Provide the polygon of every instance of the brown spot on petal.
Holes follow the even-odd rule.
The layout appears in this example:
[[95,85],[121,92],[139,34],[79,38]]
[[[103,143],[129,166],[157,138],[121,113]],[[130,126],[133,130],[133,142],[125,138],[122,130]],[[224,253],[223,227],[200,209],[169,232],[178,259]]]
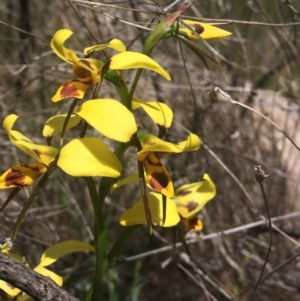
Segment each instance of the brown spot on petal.
[[183,190],[181,191],[175,195],[179,196],[184,196],[192,192],[189,190]]
[[189,231],[190,230],[195,230],[197,227],[198,225],[199,227],[198,222],[199,221],[197,217],[193,217],[193,218],[188,219],[187,223],[188,222]]
[[78,89],[75,87],[70,83],[67,83],[63,85],[63,87],[60,92],[61,97],[65,98],[68,97],[77,97],[81,94],[78,93]]
[[83,59],[81,59],[80,62],[81,63],[91,69],[92,69],[90,64],[91,63]]
[[162,191],[162,189],[164,189],[168,186],[169,180],[167,176],[163,173],[158,173],[156,172],[151,174],[151,179],[150,177],[149,183],[151,187],[158,191]]
[[193,27],[196,33],[200,35],[200,34],[204,32],[204,27],[202,27],[202,26],[198,24],[195,24],[191,27]]
[[149,165],[162,167],[163,166],[161,162],[160,161],[156,162],[153,162],[149,157],[148,155],[145,159]]
[[12,186],[20,186],[18,187],[27,186],[24,184],[25,176],[25,175],[20,172],[22,171],[15,169],[11,169],[11,173],[10,171],[5,178],[5,184],[7,187]]
[[197,202],[191,201],[186,205],[185,205],[178,203],[177,205],[178,207],[182,207],[187,208],[187,211],[190,212],[197,208],[198,204]]

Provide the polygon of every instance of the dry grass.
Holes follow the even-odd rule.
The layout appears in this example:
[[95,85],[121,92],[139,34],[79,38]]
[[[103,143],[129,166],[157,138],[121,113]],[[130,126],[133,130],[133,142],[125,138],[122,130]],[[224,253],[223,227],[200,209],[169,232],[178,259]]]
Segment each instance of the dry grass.
[[[236,100],[256,108],[278,124],[300,145],[299,129],[300,69],[300,25],[282,26],[267,25],[300,22],[300,6],[297,0],[277,0],[231,1],[216,0],[212,1],[195,1],[186,15],[218,19],[219,23],[228,23],[224,28],[234,33],[232,37],[221,41],[208,42],[216,50],[215,58],[221,63],[222,69],[209,62],[210,71],[187,49],[183,48],[183,57],[178,44],[172,40],[159,44],[152,56],[165,67],[172,77],[172,82],[167,82],[152,73],[144,73],[136,96],[145,100],[158,99],[167,103],[174,110],[175,122],[167,138],[177,142],[186,135],[181,125],[199,135],[206,146],[196,152],[168,157],[166,163],[176,185],[199,180],[204,172],[208,172],[216,184],[218,193],[215,199],[209,203],[201,213],[205,226],[203,235],[226,230],[261,220],[257,212],[266,215],[262,194],[253,176],[253,164],[261,164],[270,175],[264,185],[271,217],[299,211],[299,154],[287,139],[277,130],[258,116],[240,107],[212,101],[205,92],[214,85],[220,86]],[[50,98],[63,80],[70,78],[71,70],[50,51],[49,42],[55,31],[61,28],[69,28],[76,33],[69,46],[80,51],[87,45],[95,43],[90,33],[101,43],[115,37],[119,38],[133,50],[140,50],[148,32],[123,22],[147,26],[160,10],[156,2],[165,7],[173,1],[103,1],[92,10],[92,2],[60,1],[6,1],[0,4],[0,30],[2,42],[0,46],[0,119],[13,112],[23,117],[18,123],[19,128],[35,141],[40,141],[43,122],[53,114],[67,111],[68,100],[62,104],[52,104]],[[107,285],[103,300],[297,300],[299,296],[299,263],[297,257],[272,274],[258,288],[254,298],[251,294],[263,266],[269,243],[269,232],[267,224],[254,227],[196,242],[190,245],[191,259],[187,258],[182,248],[145,256],[127,262],[124,258],[172,244],[172,234],[167,229],[158,229],[154,236],[147,236],[147,228],[139,228],[123,247],[120,257],[105,279]],[[73,238],[92,240],[93,219],[90,202],[82,181],[56,171],[29,211],[22,225],[18,239],[20,250],[33,265],[45,247],[61,240]],[[264,276],[299,252],[300,223],[298,217],[281,219],[276,225],[287,237],[275,230],[270,257]],[[65,287],[72,293],[83,299],[92,276],[94,259],[84,254],[77,254],[62,260],[56,267],[58,271],[66,276]],[[137,189],[133,186],[111,195],[105,208],[110,241],[111,244],[121,229],[117,221],[121,211],[138,199]],[[30,192],[24,189],[0,215],[1,221],[0,240],[10,236],[17,216]],[[12,149],[4,131],[0,129],[1,172],[16,162],[27,162],[28,158],[17,150]],[[129,173],[137,168],[128,151],[125,158]],[[115,97],[112,87],[106,84],[101,93],[106,96]],[[1,191],[0,204],[8,197],[8,191]],[[190,84],[185,72],[184,59],[191,78]],[[181,6],[180,1],[169,10],[174,11]],[[203,43],[199,43],[209,53],[213,54]],[[146,126],[142,117],[139,124]],[[111,8],[103,4],[117,5]],[[131,81],[131,73],[125,73]]]

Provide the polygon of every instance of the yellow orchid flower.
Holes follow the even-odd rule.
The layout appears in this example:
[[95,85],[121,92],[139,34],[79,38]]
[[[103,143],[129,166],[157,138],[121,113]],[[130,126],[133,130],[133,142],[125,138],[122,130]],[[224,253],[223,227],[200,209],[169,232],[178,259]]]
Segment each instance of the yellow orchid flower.
[[[216,189],[214,184],[207,173],[205,174],[200,182],[184,185],[177,189],[173,198],[166,198],[166,218],[164,223],[163,220],[163,204],[160,193],[151,192],[148,197],[152,220],[152,224],[163,227],[170,227],[176,225],[180,221],[184,224],[186,231],[200,231],[203,226],[202,222],[198,219],[196,215],[204,206],[204,205],[214,197],[216,193]],[[138,224],[147,224],[147,221],[145,213],[143,209],[143,200],[139,200],[132,208],[127,210],[120,216],[119,221],[122,226],[130,226]],[[131,177],[130,180],[136,180],[137,177]],[[120,181],[128,183],[128,181],[120,180]],[[116,184],[119,188],[121,185]]]
[[[66,29],[61,29],[56,32],[51,41],[51,47],[55,54],[62,59],[73,66],[73,73],[77,79],[68,81],[60,87],[52,98],[52,101],[56,102],[66,98],[72,97],[80,99],[84,97],[86,91],[94,84],[98,83],[101,79],[101,71],[104,64],[103,62],[96,59],[85,57],[85,58],[79,58],[74,51],[65,47],[63,43],[74,33],[70,30]],[[169,74],[157,63],[154,60],[143,54],[135,52],[127,51],[125,46],[119,39],[112,39],[109,43],[87,47],[83,51],[85,56],[89,55],[96,51],[101,51],[107,48],[111,48],[121,52],[113,56],[108,63],[108,68],[114,70],[120,70],[136,68],[145,68],[156,72],[160,74],[168,80],[170,80]]]
[[35,159],[38,162],[27,164],[19,164],[14,166],[3,173],[0,177],[0,189],[4,189],[8,188],[30,186],[39,176],[47,171],[48,167],[52,164],[56,157],[59,151],[58,149],[50,146],[43,145],[39,145],[34,143],[24,135],[17,131],[12,129],[14,124],[18,117],[17,115],[11,114],[4,119],[3,126],[7,133],[12,143]]
[[[83,98],[86,91],[94,84],[100,81],[100,72],[103,66],[103,62],[90,58],[78,58],[74,51],[65,47],[63,43],[74,33],[70,30],[66,29],[61,29],[56,32],[51,41],[51,47],[54,53],[60,58],[73,66],[73,72],[77,79],[66,82],[59,88],[51,100],[56,102],[69,97]],[[101,51],[107,48],[111,48],[121,52],[126,50],[124,45],[119,39],[114,39],[106,44],[92,46],[84,49],[84,54],[87,55],[95,51]]]
[[[203,39],[207,40],[211,39],[224,38],[229,36],[233,34],[232,33],[224,30],[212,25],[206,23],[183,19],[181,24],[181,22],[180,21],[177,34],[185,36],[187,39],[191,40],[196,41],[200,39],[199,36]],[[186,24],[193,29],[193,31],[186,26],[183,24]]]
[[[19,116],[13,114],[6,117],[3,123],[3,126],[13,144],[34,158],[38,162],[27,164],[19,164],[14,166],[3,173],[0,177],[0,189],[29,186],[41,175],[47,171],[49,167],[55,164],[68,174],[76,177],[99,176],[118,177],[122,169],[122,165],[118,159],[100,139],[91,137],[89,138],[81,138],[75,139],[66,144],[61,150],[52,146],[36,144],[19,132],[12,129],[14,124]],[[49,119],[46,124],[43,132],[46,137],[52,137],[60,133],[65,119],[67,115],[60,115]],[[71,116],[71,121],[67,127],[75,126],[81,119],[78,115]]]

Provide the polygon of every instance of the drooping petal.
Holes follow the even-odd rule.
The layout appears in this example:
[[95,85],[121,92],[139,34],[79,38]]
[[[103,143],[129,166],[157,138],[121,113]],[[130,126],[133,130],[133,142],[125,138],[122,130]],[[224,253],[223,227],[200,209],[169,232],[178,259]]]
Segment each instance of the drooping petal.
[[14,298],[19,294],[21,293],[21,290],[2,280],[0,280],[0,290],[3,290],[6,294],[12,298]]
[[60,155],[57,162],[57,165],[68,174],[72,176],[80,177],[97,176],[118,177],[122,168],[121,164],[117,158],[108,148],[103,142],[96,138],[91,137],[87,138],[74,139],[70,142],[61,149]]
[[23,187],[32,185],[33,183],[39,176],[47,171],[47,169],[45,165],[41,163],[32,163],[30,164],[20,164],[16,165],[9,169],[4,173],[0,176],[0,189],[3,189],[17,187]]
[[86,91],[91,87],[91,83],[87,84],[87,83],[80,82],[79,80],[71,80],[61,85],[51,100],[54,102],[56,102],[60,101],[64,99],[73,97],[78,99],[82,99],[84,96]]
[[84,49],[84,55],[86,56],[93,52],[97,51],[101,51],[105,49],[106,48],[111,48],[116,50],[120,52],[122,52],[126,51],[126,46],[118,39],[113,39],[107,44],[93,45],[95,46],[88,47]]
[[[43,129],[43,136],[46,138],[53,137],[57,135],[62,132],[63,127],[67,114],[63,114],[61,115],[57,115],[52,117],[47,120]],[[74,127],[80,123],[81,119],[78,115],[72,114],[70,118],[66,127],[66,130]]]
[[181,222],[182,222],[184,226],[186,231],[201,231],[203,229],[203,225],[202,221],[195,216],[191,216],[193,217],[185,218],[181,218]]
[[18,116],[13,113],[5,118],[4,123],[3,121],[3,126],[13,144],[31,156],[39,162],[43,163],[48,166],[54,160],[57,155],[59,151],[57,148],[49,146],[35,144],[29,139],[18,131],[12,130],[12,128]]
[[175,191],[175,197],[172,199],[176,202],[178,211],[183,218],[188,218],[194,215],[202,209],[206,203],[212,199],[216,195],[216,190],[215,186],[213,182],[210,178],[208,174],[204,174],[202,181],[196,183],[188,184],[182,186]]
[[[193,28],[196,33],[206,40],[220,38],[224,38],[229,36],[233,34],[232,33],[224,30],[212,25],[205,23],[189,20],[183,20],[186,24]],[[179,34],[181,33],[186,36],[189,40],[199,40],[199,37],[192,31],[181,23],[180,22]]]
[[174,190],[173,183],[169,174],[166,168],[165,167],[154,153],[149,152],[146,157],[143,161],[146,174],[147,183],[149,184],[151,188],[170,198],[174,197]]
[[111,139],[122,142],[126,142],[130,141],[131,136],[137,131],[137,126],[133,115],[124,105],[117,101],[113,99],[96,99],[86,101],[79,107],[76,113],[99,132]]
[[138,153],[138,157],[143,156],[142,153],[145,152],[159,152],[168,154],[169,153],[181,153],[187,151],[191,151],[199,149],[200,145],[200,140],[198,136],[194,134],[190,133],[187,139],[177,144],[165,141],[159,138],[154,135],[148,133],[144,134],[139,134],[138,132],[138,137],[140,141],[142,144],[142,150]]
[[111,60],[109,67],[111,69],[116,70],[120,69],[121,70],[125,69],[142,68],[151,70],[161,75],[170,81],[171,79],[169,75],[159,64],[149,57],[143,54],[136,52],[127,51],[120,53],[112,57]]
[[[171,227],[176,225],[180,220],[179,216],[176,209],[176,206],[173,201],[166,197],[166,219],[163,224],[163,211],[162,198],[161,194],[155,193],[150,193],[148,196],[150,210],[151,212],[152,224],[163,227]],[[140,224],[147,224],[147,221],[143,201],[141,198],[131,209],[125,211],[119,218],[120,224],[124,226],[130,226]]]
[[95,251],[95,248],[91,245],[87,243],[81,241],[75,240],[68,240],[56,244],[51,246],[47,248],[41,257],[41,259],[39,265],[45,267],[52,264],[63,256],[76,252],[87,251]]
[[156,124],[160,126],[164,126],[166,129],[170,128],[172,121],[173,117],[173,113],[171,109],[165,104],[160,102],[154,101],[144,102],[140,99],[134,98],[132,102],[132,109],[136,109],[137,108],[142,107],[145,111]]
[[71,30],[67,29],[61,29],[56,32],[53,37],[50,44],[52,49],[56,55],[65,61],[72,64],[78,62],[78,58],[76,54],[71,50],[67,48],[63,45],[65,42],[73,33]]

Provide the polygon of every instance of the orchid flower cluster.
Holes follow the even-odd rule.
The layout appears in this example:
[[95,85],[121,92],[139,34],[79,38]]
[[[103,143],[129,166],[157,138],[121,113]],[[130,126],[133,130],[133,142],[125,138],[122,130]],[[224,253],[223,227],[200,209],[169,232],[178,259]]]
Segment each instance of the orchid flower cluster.
[[[72,98],[73,102],[66,114],[53,116],[45,122],[42,134],[45,140],[45,145],[35,143],[20,132],[14,129],[18,116],[12,113],[3,120],[3,127],[12,143],[31,157],[33,161],[13,166],[0,176],[0,189],[14,188],[11,198],[22,188],[33,184],[42,175],[38,184],[43,184],[57,167],[62,169],[65,173],[74,177],[82,177],[85,181],[89,191],[94,210],[95,222],[95,245],[82,245],[78,242],[54,245],[42,256],[47,258],[47,254],[53,252],[52,261],[42,262],[34,269],[41,274],[49,276],[61,286],[63,279],[44,267],[68,253],[84,250],[94,251],[96,256],[96,270],[94,284],[99,282],[107,269],[116,252],[115,247],[108,251],[102,234],[105,230],[102,212],[105,196],[114,190],[134,181],[138,182],[141,188],[141,198],[129,209],[123,212],[119,218],[120,224],[127,227],[146,224],[152,233],[152,226],[174,227],[181,222],[187,231],[201,231],[202,224],[197,215],[204,205],[215,196],[216,191],[215,186],[208,174],[199,175],[199,182],[183,185],[175,190],[170,174],[160,159],[161,156],[198,150],[202,141],[196,134],[189,133],[185,140],[175,143],[164,140],[164,137],[172,125],[173,111],[166,104],[156,101],[144,101],[133,96],[143,69],[147,69],[157,73],[167,80],[171,80],[170,74],[148,55],[159,41],[172,37],[182,41],[195,52],[195,48],[190,41],[202,39],[222,38],[232,34],[212,25],[186,20],[178,22],[178,13],[170,16],[158,25],[146,42],[142,53],[125,50],[126,46],[118,39],[113,39],[106,44],[95,45],[85,48],[81,57],[65,46],[65,42],[72,36],[72,31],[65,29],[58,30],[54,35],[50,44],[53,51],[58,57],[72,66],[74,77],[61,85],[52,98],[52,102],[60,102]],[[137,173],[119,180],[122,170],[122,156],[128,147],[134,147],[136,151]],[[143,110],[158,127],[158,135],[141,130],[134,117],[132,110]],[[97,98],[102,84],[105,79],[114,85],[121,99]],[[87,127],[92,127],[104,136],[119,143],[113,152],[108,145],[98,138],[86,136]],[[123,77],[122,70],[137,69],[136,76],[130,90]],[[81,124],[82,129],[79,137],[65,143],[65,132]],[[92,57],[93,53],[111,51],[118,53],[108,56],[105,62]],[[60,134],[60,145],[52,146],[53,138]],[[42,185],[37,185],[30,198],[31,203]],[[99,188],[95,187],[94,177],[101,177]],[[10,294],[9,290],[0,281],[0,288]],[[93,95],[90,99],[84,100],[85,96],[91,90]],[[97,294],[97,288],[95,284],[91,299]],[[5,245],[1,250],[9,254]]]

